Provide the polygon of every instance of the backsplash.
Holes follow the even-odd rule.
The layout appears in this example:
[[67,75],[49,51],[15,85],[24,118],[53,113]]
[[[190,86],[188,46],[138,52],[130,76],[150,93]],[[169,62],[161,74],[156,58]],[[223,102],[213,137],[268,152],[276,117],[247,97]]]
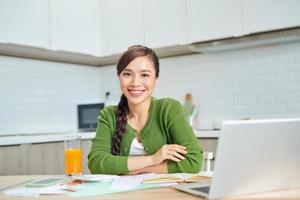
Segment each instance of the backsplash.
[[0,135],[15,134],[55,133],[77,131],[77,104],[90,103],[96,103],[100,101],[100,83],[99,68],[77,65],[19,58],[0,56]]
[[197,128],[211,128],[213,120],[238,119],[247,117],[254,118],[300,117],[300,43],[293,44],[246,50],[207,55],[195,55],[162,60],[162,71],[159,85],[157,91],[157,96],[170,96],[183,100],[185,92],[190,92],[194,95],[194,100],[199,106],[199,112]]
[[[198,104],[199,111],[196,128],[206,129],[211,128],[213,120],[238,119],[247,117],[254,118],[300,117],[300,43],[276,46],[212,54],[199,54],[161,59],[161,70],[158,84],[153,96],[160,97],[172,97],[182,102],[185,94],[190,91],[193,95],[194,102]],[[112,104],[118,102],[120,94],[119,85],[115,66],[108,66],[99,68],[86,66],[0,56],[0,134],[41,133],[77,131],[76,104],[81,103],[105,102]],[[107,102],[105,96],[106,91],[111,92]]]

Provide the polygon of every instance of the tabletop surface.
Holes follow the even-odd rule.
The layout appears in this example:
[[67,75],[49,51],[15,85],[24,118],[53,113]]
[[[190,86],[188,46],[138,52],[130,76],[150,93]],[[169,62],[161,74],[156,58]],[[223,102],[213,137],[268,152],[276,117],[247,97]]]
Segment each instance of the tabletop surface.
[[[160,188],[132,191],[105,195],[101,195],[101,200],[129,200],[141,200],[139,199],[148,200],[156,200],[160,199],[167,200],[183,200],[181,199],[190,200],[199,200],[199,197],[184,193],[177,190],[171,187],[164,187]],[[43,175],[28,175],[24,176],[0,176],[0,199],[2,200],[25,199],[23,200],[32,199],[32,197],[16,197],[6,196],[1,190],[8,187],[13,186],[17,184],[21,184],[27,181],[36,179],[41,178],[50,177]],[[242,196],[229,199],[273,199],[300,199],[300,187],[295,189],[278,191],[253,195]],[[76,198],[66,195],[42,195],[33,199],[56,199],[58,200],[62,199],[66,200],[71,199],[86,199],[88,200],[99,199],[99,196],[95,196],[80,198]]]

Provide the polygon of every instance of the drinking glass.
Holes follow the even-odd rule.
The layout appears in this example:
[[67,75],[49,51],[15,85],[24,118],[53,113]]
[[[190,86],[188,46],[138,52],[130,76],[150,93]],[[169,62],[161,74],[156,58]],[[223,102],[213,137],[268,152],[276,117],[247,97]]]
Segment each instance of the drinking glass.
[[77,175],[81,175],[82,173],[82,156],[81,141],[81,137],[77,135],[74,135],[70,136],[66,136],[65,139],[64,147],[65,155],[65,172],[67,176]]

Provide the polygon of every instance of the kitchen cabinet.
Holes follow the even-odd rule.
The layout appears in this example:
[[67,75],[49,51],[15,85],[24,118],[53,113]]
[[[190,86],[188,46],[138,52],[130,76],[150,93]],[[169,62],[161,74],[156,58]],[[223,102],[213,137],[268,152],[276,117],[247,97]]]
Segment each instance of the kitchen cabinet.
[[[130,46],[136,44],[142,44],[154,48],[169,47],[162,50],[171,49],[176,45],[188,45],[192,43],[228,38],[261,32],[300,26],[300,1],[296,0],[230,0],[226,1],[210,0],[167,0],[163,1],[155,0],[80,0],[76,1],[68,0],[29,0],[25,1],[9,0],[0,0],[0,43],[11,43],[30,46],[21,51],[13,45],[0,44],[8,49],[6,55],[18,55],[22,57],[43,58],[53,60],[53,53],[57,58],[62,57],[71,62],[84,56],[87,60],[91,59],[95,64],[95,58],[88,55],[101,57],[108,56],[107,60],[111,59],[115,61],[116,57]],[[70,52],[69,54],[51,51],[56,50]],[[50,51],[44,51],[38,48],[30,47],[42,47]]]
[[45,48],[49,48],[49,0],[28,0],[24,1],[14,0],[0,0],[0,42],[5,43],[12,43]]
[[180,44],[187,44],[186,19],[186,0],[166,0],[162,1],[158,0],[144,0],[144,26],[145,44],[152,47],[159,47],[170,46]]
[[126,50],[129,46],[137,44],[144,44],[143,19],[143,1],[137,0],[121,0],[123,1],[115,0],[108,0],[107,3],[108,10],[107,13],[107,27],[108,47],[108,54],[114,54],[121,53]]
[[242,34],[242,6],[240,0],[232,0],[224,1],[212,0],[208,1],[204,0],[187,0],[187,24],[188,42],[190,43],[202,41],[213,40],[230,37],[239,36]]
[[107,26],[108,20],[107,22],[108,14],[108,10],[107,12],[108,6],[108,0],[97,0],[96,3],[96,14],[97,12],[96,19],[96,56],[100,56],[99,57],[108,55],[108,41]]
[[[37,174],[41,175],[54,174],[65,174],[64,146],[64,142],[60,142],[44,143],[28,144],[24,144],[12,146],[0,146],[0,175],[32,175]],[[91,146],[91,139],[86,140],[82,140],[82,156],[83,174],[90,174],[87,164],[87,156],[90,150]]]
[[97,36],[96,19],[97,18],[96,11],[96,0],[80,0],[76,1],[68,0],[50,0],[50,9],[51,17],[50,21],[51,33],[51,49],[65,51],[74,52],[93,55],[96,54],[96,49],[97,45],[96,40]]
[[279,0],[275,1],[271,0],[243,0],[243,28],[244,34],[248,34],[253,33],[273,30],[292,27],[299,26],[300,24],[300,0]]

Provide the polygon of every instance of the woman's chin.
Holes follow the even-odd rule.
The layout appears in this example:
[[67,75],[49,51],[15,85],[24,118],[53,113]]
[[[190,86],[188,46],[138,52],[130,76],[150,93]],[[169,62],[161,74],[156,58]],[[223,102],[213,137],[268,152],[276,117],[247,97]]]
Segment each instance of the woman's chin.
[[144,100],[144,98],[131,98],[127,100],[129,101],[128,102],[135,105],[142,103]]
[[128,103],[136,105],[140,104],[144,102],[146,101],[144,100],[146,100],[150,97],[145,97],[144,95],[140,96],[136,97],[138,96],[129,96],[131,95],[127,96]]

